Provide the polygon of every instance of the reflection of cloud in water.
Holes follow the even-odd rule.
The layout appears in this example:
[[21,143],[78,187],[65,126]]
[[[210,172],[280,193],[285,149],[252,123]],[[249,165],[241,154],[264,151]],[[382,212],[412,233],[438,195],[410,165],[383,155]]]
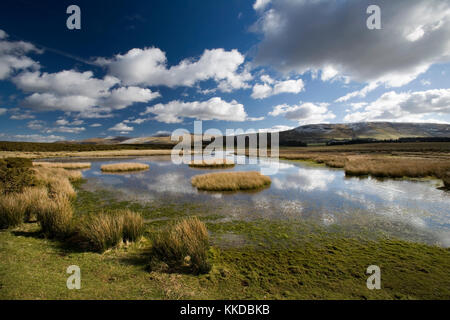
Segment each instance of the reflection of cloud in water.
[[336,176],[333,172],[328,170],[306,169],[298,169],[297,173],[289,174],[285,174],[284,179],[276,178],[273,179],[273,185],[276,189],[285,190],[291,189],[296,189],[300,190],[307,191],[319,190],[324,191],[328,189],[328,184],[334,180]]
[[151,191],[162,192],[177,193],[190,194],[194,194],[198,192],[192,187],[190,180],[186,178],[183,174],[179,173],[167,173],[155,177],[155,180],[146,184],[147,189]]
[[289,216],[302,213],[303,209],[303,206],[301,202],[299,201],[289,200],[285,200],[287,201],[283,201],[280,203],[280,207],[283,215],[285,216]]

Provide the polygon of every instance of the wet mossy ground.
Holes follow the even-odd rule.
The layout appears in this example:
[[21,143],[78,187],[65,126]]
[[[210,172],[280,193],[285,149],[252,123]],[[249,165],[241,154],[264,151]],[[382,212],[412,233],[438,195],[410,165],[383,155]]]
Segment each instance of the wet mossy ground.
[[[75,203],[76,215],[112,209],[129,208],[142,213],[147,220],[147,235],[140,242],[108,251],[103,254],[87,252],[75,252],[63,246],[59,242],[46,239],[40,234],[38,224],[26,224],[16,229],[0,231],[0,299],[450,299],[450,249],[388,238],[374,229],[355,229],[351,232],[338,226],[327,228],[322,226],[298,222],[265,220],[243,221],[229,221],[220,215],[214,214],[213,209],[193,204],[143,204],[114,200],[114,195],[107,191],[87,192],[78,186],[78,197]],[[151,241],[148,235],[173,220],[187,215],[196,215],[206,222],[211,235],[212,246],[209,253],[212,270],[207,274],[196,276],[192,275],[149,271]],[[74,264],[81,267],[82,287],[79,291],[66,289],[67,267]],[[381,290],[369,290],[366,285],[367,277],[366,270],[369,265],[378,265],[381,270]]]

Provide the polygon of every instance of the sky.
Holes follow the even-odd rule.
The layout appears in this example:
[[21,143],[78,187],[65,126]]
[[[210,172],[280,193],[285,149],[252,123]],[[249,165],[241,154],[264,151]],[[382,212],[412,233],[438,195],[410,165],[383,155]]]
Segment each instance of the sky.
[[[195,120],[202,120],[203,130],[214,128],[224,132],[229,129],[281,131],[307,124],[378,121],[450,123],[450,1],[446,0],[217,0],[211,1],[189,0],[164,0],[140,1],[134,0],[64,1],[1,0],[0,9],[0,140],[47,142],[118,136],[139,137],[170,133],[180,128],[193,132]],[[66,22],[74,12],[66,13],[70,4],[80,7],[80,29],[69,29]],[[367,20],[373,21],[375,11],[368,11],[369,5],[377,5],[380,10],[380,29],[368,28]]]

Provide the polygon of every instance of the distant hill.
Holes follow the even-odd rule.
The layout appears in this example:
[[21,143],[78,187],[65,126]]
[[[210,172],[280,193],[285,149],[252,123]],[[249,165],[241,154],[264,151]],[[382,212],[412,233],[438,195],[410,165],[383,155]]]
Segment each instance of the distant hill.
[[[384,140],[396,140],[402,138],[439,138],[446,137],[450,138],[450,125],[444,124],[418,123],[367,122],[360,123],[338,124],[314,124],[301,126],[291,130],[284,131],[279,133],[280,145],[288,146],[289,145],[293,146],[303,144],[326,143],[334,141],[347,141],[361,139]],[[112,138],[94,138],[77,141],[61,141],[58,143],[77,144],[108,145],[113,145],[117,144],[124,145],[130,144],[137,145],[175,145],[176,141],[171,141],[170,136],[156,136],[132,138],[119,136]]]
[[450,137],[450,125],[444,124],[418,123],[403,123],[381,122],[364,122],[360,123],[338,124],[322,124],[304,125],[288,131],[280,132],[280,145],[294,145],[299,142],[308,143],[324,143],[332,141],[352,140],[361,139],[388,140],[396,140],[402,138],[422,138],[429,137],[433,138],[442,137]]

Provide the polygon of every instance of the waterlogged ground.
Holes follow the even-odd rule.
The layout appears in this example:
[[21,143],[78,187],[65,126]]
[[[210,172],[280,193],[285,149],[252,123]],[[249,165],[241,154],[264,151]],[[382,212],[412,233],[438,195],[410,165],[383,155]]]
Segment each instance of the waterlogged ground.
[[[75,184],[78,192],[74,205],[75,214],[97,213],[102,210],[129,208],[143,214],[147,223],[146,233],[140,241],[108,250],[103,254],[74,250],[57,240],[44,238],[37,223],[28,223],[14,229],[0,231],[0,299],[446,299],[450,299],[450,216],[450,194],[438,189],[439,181],[385,180],[346,178],[343,171],[300,162],[282,162],[268,166],[263,162],[239,165],[229,170],[190,169],[187,164],[174,165],[167,156],[132,159],[85,159],[93,164],[91,169],[83,171],[85,182]],[[150,269],[152,234],[172,221],[190,215],[198,215],[207,225],[213,243],[207,255],[212,268],[209,273],[201,275],[170,273]],[[273,175],[270,188],[251,193],[200,193],[190,185],[192,175],[209,172],[278,169]],[[149,171],[124,174],[105,174],[100,171],[101,164],[134,161],[149,164]],[[66,267],[77,264],[82,270],[82,290],[68,290]],[[378,265],[382,271],[381,290],[369,290],[366,285],[368,265]]]
[[[450,193],[439,189],[440,180],[401,180],[346,177],[344,171],[296,161],[282,161],[269,163],[265,160],[238,157],[234,160],[241,163],[230,169],[194,169],[185,164],[174,164],[169,157],[153,157],[126,159],[88,159],[92,164],[91,169],[83,171],[83,175],[87,180],[81,188],[91,192],[110,191],[116,201],[128,201],[156,207],[165,207],[169,204],[180,208],[195,207],[195,213],[215,217],[216,222],[232,224],[251,221],[269,220],[275,223],[282,222],[308,224],[331,230],[338,228],[357,235],[363,232],[371,235],[418,241],[450,248]],[[271,173],[272,185],[268,188],[254,192],[220,193],[200,192],[191,186],[190,178],[201,173],[262,170],[262,173]],[[150,170],[141,172],[122,174],[103,174],[99,167],[104,164],[130,161],[150,164]],[[223,236],[223,241],[239,244],[242,239],[234,234]]]

